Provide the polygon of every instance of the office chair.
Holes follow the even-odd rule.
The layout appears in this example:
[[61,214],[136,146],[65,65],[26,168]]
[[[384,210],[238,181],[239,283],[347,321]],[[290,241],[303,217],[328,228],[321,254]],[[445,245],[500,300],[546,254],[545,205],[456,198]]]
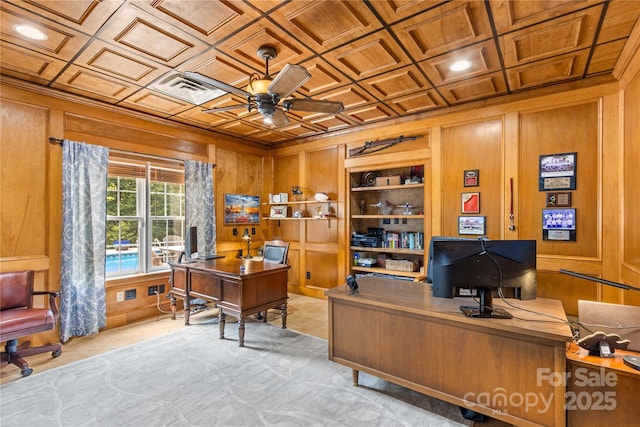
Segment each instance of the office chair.
[[[289,243],[279,239],[273,239],[275,240],[265,241],[263,255],[263,263],[271,263],[286,264],[288,255]],[[262,313],[260,313],[256,316],[258,320],[267,321],[267,309]]]
[[[1,362],[14,364],[20,368],[23,377],[30,375],[32,371],[24,357],[51,351],[54,358],[61,356],[61,344],[59,343],[37,347],[30,347],[30,341],[18,345],[18,338],[32,335],[36,333],[54,329],[59,316],[56,298],[59,294],[55,292],[41,292],[33,291],[34,279],[34,270],[27,271],[0,273],[0,342],[6,342],[5,349],[1,354]],[[33,295],[49,295],[49,308],[33,308]]]

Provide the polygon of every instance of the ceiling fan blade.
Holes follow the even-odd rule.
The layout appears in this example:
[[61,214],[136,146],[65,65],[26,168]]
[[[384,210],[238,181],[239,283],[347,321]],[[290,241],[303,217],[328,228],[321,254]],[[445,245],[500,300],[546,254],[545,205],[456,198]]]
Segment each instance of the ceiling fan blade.
[[218,89],[241,96],[245,98],[251,96],[251,94],[242,89],[240,89],[230,85],[211,78],[195,72],[188,72],[188,71],[183,73],[186,78],[212,87]]
[[313,112],[336,114],[344,110],[343,102],[310,99],[304,98],[294,98],[283,101],[283,107],[287,110],[295,110]]
[[273,80],[268,87],[269,93],[276,94],[282,99],[288,96],[297,89],[311,77],[311,76],[304,67],[297,65],[286,64],[284,68],[278,74]]
[[278,127],[286,125],[290,123],[290,121],[286,114],[280,109],[278,108],[277,107],[271,119],[272,120],[272,124],[276,127]]
[[250,106],[247,104],[236,104],[238,105],[233,105],[215,108],[210,109],[202,110],[203,113],[217,113],[238,109],[243,108],[247,108]]

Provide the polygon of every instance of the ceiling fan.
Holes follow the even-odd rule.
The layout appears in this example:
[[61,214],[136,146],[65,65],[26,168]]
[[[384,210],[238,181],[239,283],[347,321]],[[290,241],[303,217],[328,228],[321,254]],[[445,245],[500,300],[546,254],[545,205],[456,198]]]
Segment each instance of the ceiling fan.
[[275,126],[287,125],[290,121],[285,112],[291,110],[336,114],[344,109],[342,102],[318,100],[307,98],[286,98],[296,90],[312,76],[307,71],[303,66],[287,64],[273,79],[269,74],[269,61],[277,56],[276,48],[267,44],[258,48],[257,53],[258,57],[265,60],[266,65],[265,74],[262,78],[256,73],[251,74],[246,91],[195,72],[184,72],[186,78],[215,89],[235,94],[247,99],[247,104],[240,104],[205,110],[202,112],[211,113],[217,113],[240,108],[247,108],[249,112],[256,110],[263,116],[265,123]]

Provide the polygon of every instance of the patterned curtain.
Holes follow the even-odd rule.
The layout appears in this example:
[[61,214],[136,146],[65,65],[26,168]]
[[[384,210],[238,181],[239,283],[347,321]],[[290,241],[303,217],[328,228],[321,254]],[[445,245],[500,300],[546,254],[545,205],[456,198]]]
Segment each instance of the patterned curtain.
[[185,168],[185,194],[186,198],[185,205],[185,221],[187,227],[196,226],[198,231],[198,251],[199,255],[211,255],[216,253],[216,233],[215,210],[213,179],[213,165],[209,163],[185,160],[184,164]]
[[63,343],[73,336],[83,336],[98,333],[100,328],[106,326],[105,260],[106,256],[106,203],[108,148],[65,140],[63,142],[63,158],[62,255],[61,278],[60,336]]

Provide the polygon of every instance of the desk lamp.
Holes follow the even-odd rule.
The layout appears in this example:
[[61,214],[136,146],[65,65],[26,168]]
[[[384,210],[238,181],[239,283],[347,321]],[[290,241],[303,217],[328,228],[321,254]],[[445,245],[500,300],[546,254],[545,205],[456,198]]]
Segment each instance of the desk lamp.
[[249,229],[247,228],[245,228],[244,233],[241,238],[247,242],[247,255],[243,258],[247,259],[251,259],[252,257],[250,254],[251,237],[249,233]]

